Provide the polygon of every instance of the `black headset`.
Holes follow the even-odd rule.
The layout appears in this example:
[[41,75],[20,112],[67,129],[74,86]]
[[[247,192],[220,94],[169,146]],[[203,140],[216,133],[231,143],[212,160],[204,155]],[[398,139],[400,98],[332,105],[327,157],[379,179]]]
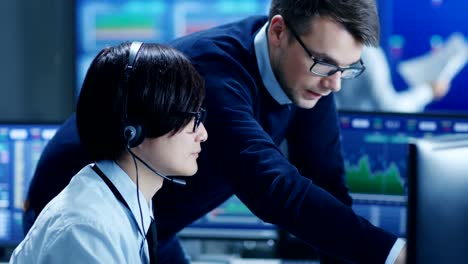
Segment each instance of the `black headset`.
[[137,41],[131,43],[129,52],[128,63],[125,68],[124,72],[125,76],[125,82],[124,108],[123,135],[125,142],[127,148],[133,148],[141,144],[145,138],[145,134],[144,127],[140,124],[128,118],[127,108],[128,100],[130,89],[130,82],[133,74],[135,70],[135,66],[139,52],[143,44],[142,42],[135,42]]

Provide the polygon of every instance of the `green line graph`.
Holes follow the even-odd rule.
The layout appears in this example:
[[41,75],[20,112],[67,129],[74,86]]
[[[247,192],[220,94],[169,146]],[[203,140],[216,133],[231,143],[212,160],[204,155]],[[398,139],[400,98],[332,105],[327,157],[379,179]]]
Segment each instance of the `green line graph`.
[[369,157],[366,155],[361,157],[356,165],[352,164],[345,160],[345,168],[348,186],[349,186],[352,193],[374,194],[397,195],[405,195],[404,185],[400,173],[399,169],[395,163],[391,163],[386,169],[379,171],[372,171],[370,164]]

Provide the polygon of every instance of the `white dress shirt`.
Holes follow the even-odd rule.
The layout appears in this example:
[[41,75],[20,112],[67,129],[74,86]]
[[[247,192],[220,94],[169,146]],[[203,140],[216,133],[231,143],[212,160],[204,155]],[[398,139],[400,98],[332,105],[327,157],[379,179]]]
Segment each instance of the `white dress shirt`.
[[96,164],[103,172],[120,193],[130,208],[130,211],[117,199],[107,185],[94,171],[90,165],[83,168],[71,181],[63,191],[47,204],[24,239],[14,251],[11,258],[10,263],[107,263],[149,263],[148,245],[144,239],[152,217],[151,203],[145,200],[143,193],[139,192],[139,196],[144,226],[142,225],[138,203],[136,185],[130,178],[114,161],[101,161]]

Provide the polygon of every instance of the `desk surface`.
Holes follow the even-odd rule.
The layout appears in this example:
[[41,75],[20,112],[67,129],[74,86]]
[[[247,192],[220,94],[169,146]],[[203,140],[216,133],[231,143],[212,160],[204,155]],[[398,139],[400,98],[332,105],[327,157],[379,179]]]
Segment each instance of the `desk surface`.
[[234,259],[230,261],[230,264],[281,264],[281,260],[275,259]]
[[192,264],[280,264],[284,263],[291,264],[320,264],[320,262],[318,261],[310,261],[292,260],[288,260],[284,262],[280,259],[254,259],[234,258],[230,258],[226,260],[211,260],[197,261],[193,261]]

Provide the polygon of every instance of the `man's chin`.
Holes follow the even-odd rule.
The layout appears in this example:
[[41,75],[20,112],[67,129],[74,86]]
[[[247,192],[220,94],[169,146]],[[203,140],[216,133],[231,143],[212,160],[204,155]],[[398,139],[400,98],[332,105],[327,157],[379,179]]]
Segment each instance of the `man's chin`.
[[317,103],[319,99],[315,100],[309,100],[303,99],[301,98],[300,100],[296,100],[295,103],[296,106],[300,108],[306,109],[310,109],[314,107]]

